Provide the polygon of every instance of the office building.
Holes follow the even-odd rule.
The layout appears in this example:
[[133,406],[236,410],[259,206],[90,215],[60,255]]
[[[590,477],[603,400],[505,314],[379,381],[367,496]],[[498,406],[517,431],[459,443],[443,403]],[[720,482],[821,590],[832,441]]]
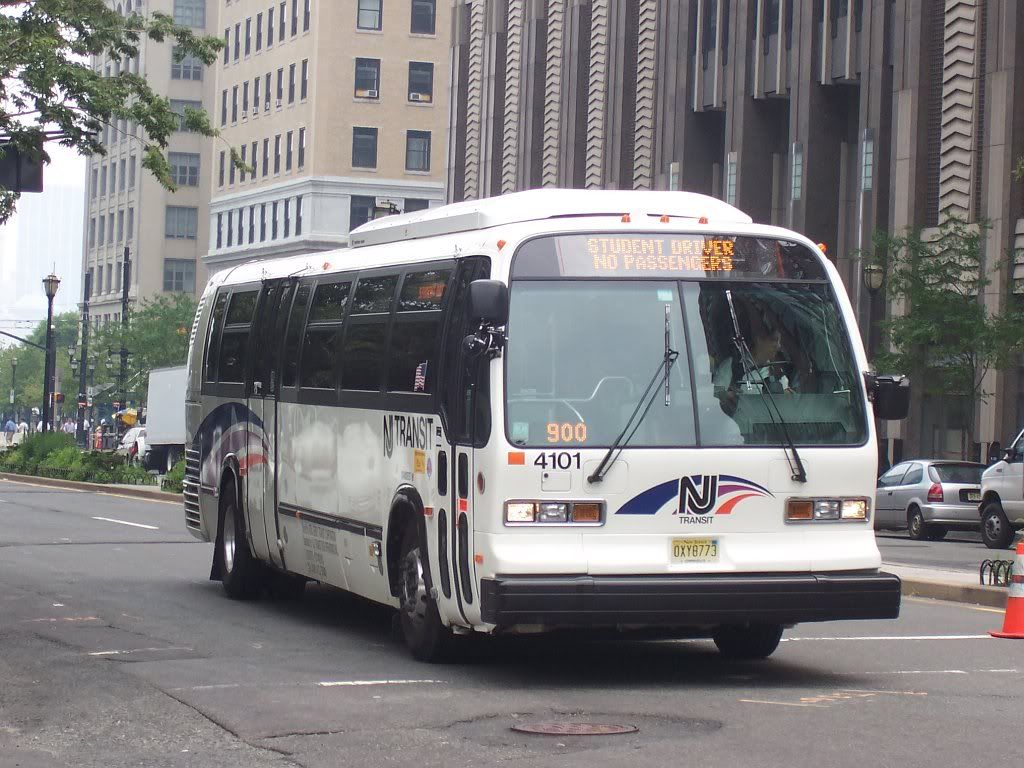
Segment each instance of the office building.
[[[213,116],[222,135],[212,148],[210,235],[206,261],[211,270],[248,260],[347,246],[348,231],[371,218],[377,205],[390,204],[402,212],[443,204],[446,149],[449,15],[446,0],[353,0],[347,3],[324,0],[233,0],[222,5],[220,26],[226,46],[216,68],[216,101]],[[245,167],[244,171],[231,162],[232,148]]]

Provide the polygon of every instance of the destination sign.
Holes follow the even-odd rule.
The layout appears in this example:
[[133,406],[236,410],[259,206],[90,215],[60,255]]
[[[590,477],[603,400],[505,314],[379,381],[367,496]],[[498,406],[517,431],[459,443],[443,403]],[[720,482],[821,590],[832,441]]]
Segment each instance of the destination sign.
[[581,235],[561,235],[537,238],[526,243],[516,252],[512,278],[583,277],[682,279],[688,278],[825,280],[825,271],[819,257],[808,248],[795,242],[745,236],[685,234],[665,235],[592,233]]

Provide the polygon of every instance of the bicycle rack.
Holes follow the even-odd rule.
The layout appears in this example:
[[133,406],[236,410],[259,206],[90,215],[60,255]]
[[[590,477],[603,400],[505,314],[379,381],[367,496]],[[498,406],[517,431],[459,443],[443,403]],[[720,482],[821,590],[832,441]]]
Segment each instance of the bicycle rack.
[[981,585],[996,586],[1008,586],[1013,572],[1014,560],[997,560],[987,559],[981,562],[979,570],[979,581]]

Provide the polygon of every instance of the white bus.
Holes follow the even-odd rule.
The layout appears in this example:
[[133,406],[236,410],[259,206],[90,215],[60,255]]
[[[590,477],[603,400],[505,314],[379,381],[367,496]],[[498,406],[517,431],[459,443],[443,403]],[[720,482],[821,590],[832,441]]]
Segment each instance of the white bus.
[[233,598],[252,597],[270,582],[295,588],[312,579],[397,608],[405,639],[415,657],[429,661],[450,652],[454,634],[531,632],[570,627],[657,627],[670,634],[713,638],[724,654],[763,658],[774,651],[784,628],[800,622],[897,617],[901,583],[881,568],[871,522],[877,460],[874,418],[903,417],[909,382],[871,374],[838,273],[813,243],[794,232],[761,225],[722,201],[688,193],[542,190],[379,219],[352,232],[350,249],[246,264],[215,274],[202,295],[189,350],[185,523],[194,536],[216,543],[212,572]]

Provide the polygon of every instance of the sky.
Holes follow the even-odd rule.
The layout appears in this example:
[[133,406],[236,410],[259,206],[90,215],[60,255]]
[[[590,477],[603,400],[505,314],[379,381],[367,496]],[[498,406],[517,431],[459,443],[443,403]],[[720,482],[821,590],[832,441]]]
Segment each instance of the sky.
[[[51,162],[44,171],[44,193],[24,194],[19,202],[19,209],[7,224],[0,226],[0,329],[22,336],[46,316],[47,301],[42,286],[42,278],[53,271],[62,279],[55,301],[55,312],[75,310],[81,295],[81,270],[86,160],[73,150],[58,146],[48,146]],[[0,346],[14,343],[10,339],[0,336]]]

